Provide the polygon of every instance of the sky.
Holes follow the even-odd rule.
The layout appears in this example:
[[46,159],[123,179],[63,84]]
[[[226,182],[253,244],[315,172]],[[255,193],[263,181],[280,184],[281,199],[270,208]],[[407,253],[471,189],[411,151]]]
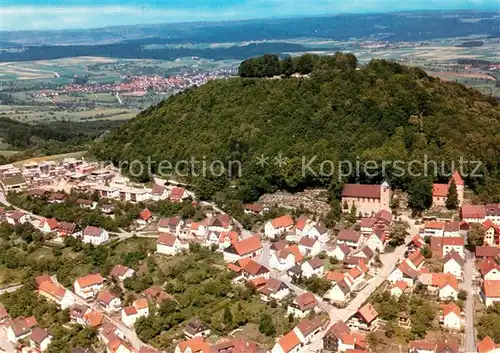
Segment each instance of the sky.
[[407,10],[436,10],[469,9],[500,11],[500,0],[0,0],[0,30],[38,30],[94,28],[119,25],[147,24],[204,21],[234,20],[299,16],[308,16],[345,13],[383,12]]

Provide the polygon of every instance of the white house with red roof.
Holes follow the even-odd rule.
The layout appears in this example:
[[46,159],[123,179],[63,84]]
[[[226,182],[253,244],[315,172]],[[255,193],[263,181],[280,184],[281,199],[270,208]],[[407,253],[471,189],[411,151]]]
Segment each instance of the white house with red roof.
[[109,240],[109,233],[104,229],[99,227],[89,226],[88,226],[83,230],[82,235],[83,239],[82,240],[84,243],[91,244],[95,246],[101,245]]
[[156,201],[165,200],[169,197],[169,191],[164,185],[160,185],[155,183],[152,187],[151,192],[150,192],[152,200]]
[[279,251],[273,252],[270,257],[270,266],[280,271],[285,271],[293,267],[302,261],[304,257],[300,251],[299,247],[295,244],[290,245]]
[[372,251],[381,253],[385,249],[388,239],[385,231],[381,229],[376,228],[368,237],[365,243]]
[[188,249],[188,245],[181,242],[180,239],[173,235],[168,233],[162,233],[158,235],[157,244],[157,253],[168,255],[172,256],[180,252],[184,249]]
[[357,311],[348,321],[348,326],[362,331],[373,331],[376,327],[378,322],[378,318],[379,314],[372,305],[368,303]]
[[147,208],[145,209],[139,213],[139,216],[137,220],[136,219],[137,224],[144,226],[148,224],[152,219],[152,212],[148,209]]
[[7,337],[9,341],[14,343],[29,336],[34,328],[38,326],[38,322],[34,316],[23,318],[17,318],[6,322],[5,326],[7,333]]
[[180,187],[174,187],[170,192],[170,193],[169,197],[172,202],[180,202],[185,199],[189,197],[189,195],[187,191],[184,188]]
[[313,237],[304,236],[300,238],[298,245],[300,252],[305,256],[315,256],[321,252],[321,244],[317,239]]
[[241,259],[246,258],[253,258],[261,255],[263,249],[259,235],[254,235],[250,237],[234,243],[229,246],[223,253],[224,261],[229,262],[235,262]]
[[179,235],[184,225],[184,221],[179,217],[171,217],[169,218],[162,218],[158,221],[157,228],[158,233],[169,233],[175,235]]
[[59,222],[54,218],[44,218],[44,219],[40,221],[39,228],[43,233],[51,233],[56,231],[59,226]]
[[318,308],[318,302],[313,292],[306,292],[302,294],[297,296],[296,296],[292,303],[287,307],[287,314],[291,314],[295,317],[301,317],[299,318],[305,317]]
[[16,225],[23,224],[28,221],[28,217],[25,213],[18,211],[9,211],[5,213],[5,220],[6,220],[8,224],[16,226]]
[[298,337],[296,333],[292,330],[279,339],[277,343],[272,347],[271,353],[300,353],[303,348],[303,344]]
[[313,258],[309,260],[302,263],[301,268],[302,272],[302,276],[306,278],[313,277],[311,276],[323,277],[324,273],[324,261],[318,258]]
[[244,211],[244,213],[254,215],[263,215],[266,210],[268,209],[264,207],[265,206],[258,204],[255,203],[251,204],[246,204],[243,209]]
[[349,246],[343,243],[338,245],[332,250],[327,252],[328,256],[335,258],[340,261],[343,261],[346,257],[348,255],[353,251]]
[[257,289],[260,294],[261,298],[265,303],[273,299],[278,301],[282,300],[290,294],[290,290],[287,285],[283,282],[277,279],[269,278],[264,284]]
[[208,231],[219,232],[228,232],[232,230],[233,228],[232,221],[230,215],[223,213],[224,214],[219,214],[215,216],[209,217],[207,221],[207,227]]
[[397,298],[399,297],[409,288],[408,283],[402,280],[400,280],[396,282],[390,287],[390,291],[391,295]]
[[122,308],[122,303],[120,297],[108,290],[102,290],[97,294],[96,301],[106,312],[117,312],[121,310]]
[[447,304],[441,305],[441,311],[442,313],[440,317],[440,322],[445,328],[453,330],[461,330],[461,310],[453,301]]
[[427,221],[429,222],[425,222],[423,235],[425,236],[434,237],[443,237],[444,235],[445,222],[435,221]]
[[44,352],[49,346],[53,338],[52,334],[48,331],[39,327],[35,327],[29,336],[30,346],[40,352]]
[[492,222],[498,226],[500,226],[500,203],[496,204],[489,204],[485,205],[485,216],[486,220],[491,220]]
[[466,222],[471,223],[483,223],[486,219],[486,209],[484,205],[478,205],[464,204],[461,208],[461,219]]
[[444,258],[443,272],[446,273],[450,273],[454,275],[457,279],[461,279],[462,277],[462,270],[464,262],[464,260],[457,252],[451,251]]
[[218,242],[218,246],[220,250],[223,250],[227,248],[233,244],[243,239],[242,238],[241,236],[238,232],[234,231],[230,231],[228,232],[221,232],[219,236]]
[[432,192],[433,206],[443,206],[446,204],[446,200],[448,195],[449,187],[453,179],[455,181],[458,198],[458,208],[462,205],[464,198],[464,182],[458,171],[454,171],[452,175],[448,184],[440,184],[434,183]]
[[406,282],[409,286],[413,286],[419,275],[418,271],[411,266],[409,261],[405,260],[394,270],[391,273],[388,277],[388,281],[391,283],[395,283],[401,281]]
[[355,184],[345,184],[342,191],[342,205],[347,205],[347,208],[343,208],[346,212],[350,211],[353,205],[355,206],[357,213],[363,216],[370,216],[384,209],[390,209],[390,203],[392,196],[391,188],[387,182],[385,182],[381,185]]
[[495,303],[499,303],[500,301],[500,280],[484,280],[483,282],[481,295],[482,295],[484,302],[486,306],[490,306],[494,304]]
[[485,235],[483,241],[484,245],[486,245],[500,247],[500,227],[495,224],[492,220],[488,219],[483,223],[483,226],[485,230]]
[[264,228],[264,235],[272,239],[279,235],[287,232],[291,232],[294,228],[294,223],[293,218],[289,215],[285,215],[271,220],[267,222]]
[[341,230],[340,230],[337,236],[337,244],[344,244],[348,246],[353,249],[354,249],[358,248],[361,244],[364,238],[361,233],[352,229],[343,229]]
[[133,277],[135,273],[135,270],[126,266],[120,264],[116,264],[110,273],[110,276],[117,279],[122,282],[126,279],[129,278]]
[[351,288],[347,280],[343,279],[337,282],[325,293],[324,298],[326,298],[332,302],[338,303],[342,304],[346,302],[350,299]]
[[75,294],[87,300],[89,299],[93,299],[98,292],[101,291],[104,286],[105,279],[98,273],[90,274],[79,278],[75,281],[73,286]]
[[44,297],[48,300],[53,302],[60,306],[62,310],[64,310],[70,307],[75,303],[75,299],[72,293],[59,284],[54,282],[48,275],[43,275],[36,278],[38,294]]
[[315,222],[305,215],[302,215],[296,219],[295,224],[295,232],[297,237],[307,236],[308,232]]
[[314,318],[312,319],[306,318],[301,320],[293,330],[296,334],[300,341],[304,344],[308,344],[315,340],[318,336],[322,330],[322,321],[318,318]]

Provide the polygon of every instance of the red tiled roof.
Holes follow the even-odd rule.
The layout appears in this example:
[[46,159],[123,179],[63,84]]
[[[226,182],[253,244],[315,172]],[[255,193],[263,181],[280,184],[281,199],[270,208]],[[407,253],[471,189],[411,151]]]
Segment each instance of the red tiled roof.
[[380,199],[381,189],[380,185],[356,184],[345,184],[342,191],[342,197],[363,198],[369,198]]
[[464,238],[460,237],[444,237],[443,239],[442,237],[442,242],[443,246],[447,245],[452,246],[464,246],[465,244]]
[[76,228],[76,224],[74,223],[67,222],[63,221],[61,221],[58,228],[59,232],[63,232],[69,234],[75,233],[74,232]]
[[447,184],[433,184],[432,195],[434,197],[446,197],[448,193],[449,185]]
[[499,254],[500,253],[498,248],[493,246],[477,246],[475,250],[476,257],[488,257],[493,258],[498,256]]
[[307,223],[307,221],[310,219],[307,216],[303,215],[296,220],[295,226],[296,228],[297,229],[302,231]]
[[416,267],[418,267],[425,261],[425,257],[422,255],[420,251],[414,251],[408,258],[408,260],[412,262]]
[[317,329],[321,327],[322,326],[321,321],[319,318],[309,319],[310,318],[305,318],[298,323],[296,327],[302,334],[305,338],[306,337]]
[[485,280],[483,283],[483,290],[486,297],[491,298],[500,298],[500,280]]
[[151,193],[155,195],[162,195],[164,192],[165,187],[161,185],[159,185],[155,183],[153,185]]
[[172,189],[170,195],[170,199],[177,200],[179,200],[183,197],[185,190],[184,188],[177,187]]
[[444,230],[445,224],[444,222],[434,221],[427,221],[429,222],[425,222],[425,229],[437,229]]
[[486,215],[486,210],[484,205],[476,205],[464,204],[461,209],[461,214],[462,218],[473,218],[484,219]]
[[294,224],[292,217],[289,215],[284,215],[282,216],[271,220],[271,225],[272,223],[273,228],[284,228],[293,226]]
[[410,341],[409,345],[410,347],[410,349],[425,350],[430,351],[434,351],[436,346],[436,344],[425,340],[417,340],[415,341]]
[[464,185],[464,181],[461,176],[459,172],[458,171],[454,171],[451,177],[450,182],[451,184],[451,180],[454,180],[456,185]]
[[140,310],[140,309],[144,309],[149,307],[149,303],[147,299],[143,298],[141,298],[136,300],[135,300],[132,305],[137,309]]
[[283,351],[283,352],[287,353],[293,350],[293,348],[294,348],[300,344],[300,341],[295,332],[292,330],[282,337],[278,342],[278,343],[281,347]]
[[103,320],[103,315],[101,312],[95,311],[94,312],[93,310],[86,313],[85,312],[84,318],[88,323],[91,327],[95,327],[100,326]]
[[245,210],[249,210],[250,211],[259,213],[263,211],[264,207],[262,205],[258,204],[246,204],[244,207]]
[[309,237],[301,237],[300,242],[299,240],[299,245],[306,247],[311,247],[316,243],[316,239]]
[[137,310],[136,307],[132,306],[127,306],[129,307],[124,307],[123,310],[126,316],[136,315],[137,314]]
[[127,271],[131,270],[130,269],[129,267],[119,264],[115,266],[110,273],[111,276],[113,277],[117,277],[125,275]]
[[256,235],[247,238],[233,244],[235,250],[238,255],[246,255],[262,248],[262,245],[260,240],[260,236]]
[[344,274],[340,272],[330,271],[328,271],[325,276],[328,281],[339,282],[343,280],[344,278]]
[[189,347],[192,353],[198,353],[196,352],[204,353],[208,353],[212,352],[210,347],[202,338],[198,337],[194,337],[194,338],[181,342],[178,345],[181,352],[185,352],[185,350]]
[[104,291],[100,291],[97,296],[97,301],[98,301],[105,304],[105,305],[109,305],[112,300],[116,298],[116,297],[114,294],[107,290],[102,290]]
[[97,237],[99,237],[104,230],[101,228],[92,226],[88,226],[84,229],[83,234],[85,235]]
[[450,303],[442,305],[441,308],[441,309],[443,312],[443,317],[445,317],[447,316],[451,313],[455,313],[459,318],[460,316],[461,311],[460,309],[454,302],[450,302]]
[[394,288],[398,288],[402,290],[403,291],[405,291],[408,286],[407,282],[400,280],[401,281],[397,281],[392,287]]
[[483,224],[484,229],[487,230],[490,228],[493,228],[495,233],[498,234],[500,234],[500,227],[499,227],[489,219],[487,219]]
[[490,336],[486,336],[482,341],[477,344],[477,349],[478,353],[487,353],[496,349],[497,347],[495,343],[491,337]]
[[145,221],[149,220],[152,216],[152,214],[150,210],[147,208],[140,212],[139,217],[141,219]]
[[351,229],[342,229],[339,233],[337,237],[338,240],[345,241],[357,242],[360,238],[361,237],[361,233]]
[[82,288],[83,288],[98,284],[102,284],[103,283],[105,279],[98,273],[94,274],[90,274],[79,278],[77,281],[81,289]]
[[60,285],[55,284],[51,281],[45,281],[41,283],[39,287],[39,291],[44,292],[57,299],[60,300],[63,298],[66,293],[66,289]]
[[311,292],[306,292],[301,295],[297,296],[295,300],[301,311],[309,310],[317,306],[318,304],[314,294]]
[[359,313],[367,323],[370,323],[377,318],[379,314],[378,313],[372,305],[368,303],[358,311]]
[[32,330],[32,331],[29,338],[30,338],[30,340],[38,344],[42,343],[46,338],[50,336],[50,333],[47,331],[39,327],[37,327]]
[[238,241],[239,236],[238,232],[234,231],[229,231],[231,232],[221,232],[219,238],[219,242],[221,243],[225,242],[225,239],[228,238],[230,244],[233,244]]
[[177,238],[174,236],[170,234],[166,233],[162,233],[158,235],[157,243],[161,245],[164,245],[169,247],[173,247]]
[[44,221],[43,222],[49,226],[50,230],[54,230],[59,227],[59,222],[54,218],[50,218],[48,219],[44,219]]

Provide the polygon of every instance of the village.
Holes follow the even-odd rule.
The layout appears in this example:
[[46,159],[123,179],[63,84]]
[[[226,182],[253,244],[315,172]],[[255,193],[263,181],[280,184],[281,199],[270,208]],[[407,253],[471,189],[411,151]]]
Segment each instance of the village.
[[[63,278],[58,271],[39,269],[33,273],[33,291],[40,300],[55,304],[59,310],[68,312],[70,325],[80,325],[95,330],[99,344],[109,353],[159,353],[158,343],[176,353],[246,353],[367,352],[454,353],[465,352],[500,353],[500,342],[477,332],[478,312],[484,315],[500,303],[500,204],[476,205],[466,203],[464,182],[458,172],[454,172],[448,184],[433,184],[433,206],[444,207],[452,189],[456,192],[456,217],[451,219],[437,216],[412,218],[409,211],[393,207],[393,191],[387,182],[377,185],[344,184],[341,195],[342,221],[329,228],[315,212],[296,213],[276,205],[257,203],[242,205],[242,213],[258,221],[248,230],[237,219],[211,202],[199,201],[187,184],[155,178],[150,184],[141,185],[132,182],[113,167],[78,159],[69,158],[59,161],[30,162],[20,166],[0,166],[1,204],[0,215],[3,225],[14,232],[19,229],[32,231],[33,243],[51,247],[62,256],[83,247],[93,260],[86,273],[72,267]],[[56,335],[36,315],[15,317],[7,304],[0,307],[0,345],[5,352],[42,352],[51,350]],[[211,299],[218,310],[203,312],[211,306],[186,300],[186,292],[221,285]],[[116,255],[106,271],[99,257],[138,242],[145,245],[141,250],[127,252],[126,256]],[[13,285],[1,291],[8,296],[27,289],[22,285]],[[72,353],[89,353],[98,347],[74,347]],[[245,329],[252,324],[259,327],[251,336]],[[246,306],[259,308],[252,316]],[[154,330],[154,322],[161,322],[161,328]],[[243,311],[248,315],[237,321]]]

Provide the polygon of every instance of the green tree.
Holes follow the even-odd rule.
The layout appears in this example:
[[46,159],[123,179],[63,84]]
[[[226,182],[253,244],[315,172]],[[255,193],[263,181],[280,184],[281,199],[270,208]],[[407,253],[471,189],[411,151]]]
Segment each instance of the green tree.
[[405,240],[409,233],[408,232],[404,224],[400,223],[396,223],[392,228],[390,232],[390,239],[389,243],[392,247],[396,247],[401,245],[405,243]]
[[416,212],[421,212],[431,207],[432,203],[432,183],[425,179],[415,179],[411,181],[408,192],[408,204],[410,208]]
[[430,246],[426,244],[420,250],[421,254],[427,259],[431,258],[432,256],[432,252]]
[[446,204],[445,204],[447,209],[456,209],[458,206],[458,196],[456,184],[454,179],[452,179],[450,183],[446,200]]
[[230,326],[233,322],[233,316],[231,310],[229,306],[224,307],[223,318],[225,324]]
[[478,246],[482,246],[484,242],[485,232],[485,230],[482,224],[478,223],[472,223],[470,226],[467,236],[468,246],[471,250],[473,250]]
[[276,333],[276,328],[273,321],[271,316],[269,314],[265,313],[261,315],[261,317],[259,325],[259,331],[264,334],[268,336],[272,336]]

